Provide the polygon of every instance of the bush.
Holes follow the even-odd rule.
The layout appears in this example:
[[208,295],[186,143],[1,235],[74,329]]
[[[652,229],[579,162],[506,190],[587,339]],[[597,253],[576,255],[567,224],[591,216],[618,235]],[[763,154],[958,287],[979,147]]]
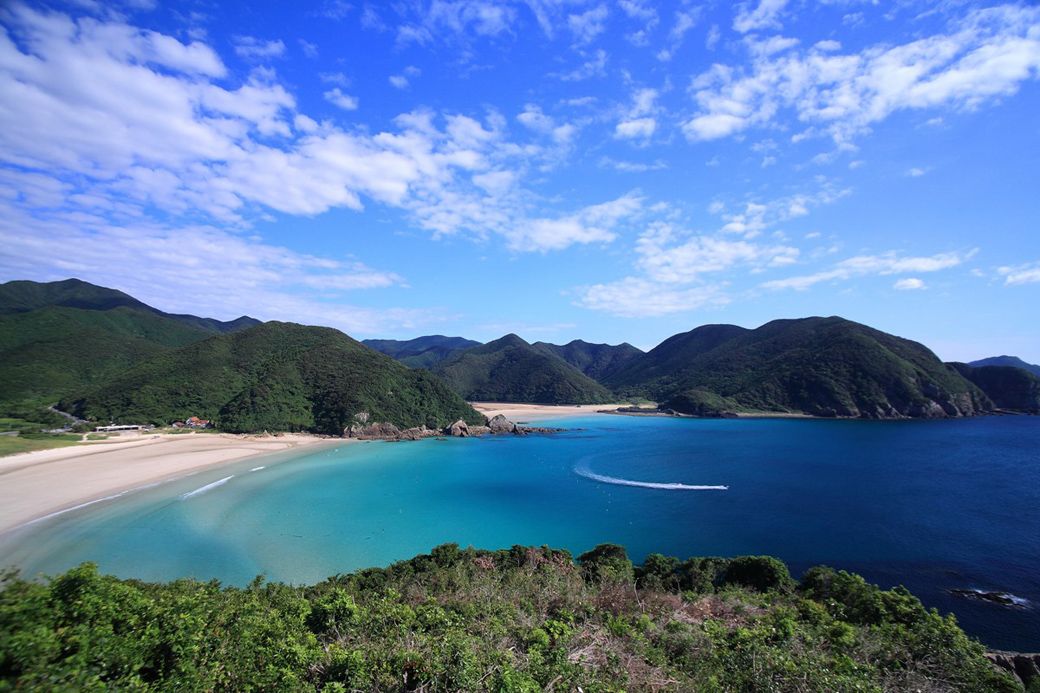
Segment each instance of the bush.
[[593,549],[580,555],[578,559],[587,580],[598,582],[606,581],[621,582],[633,582],[635,576],[632,562],[628,558],[625,548],[614,544],[600,544]]
[[731,560],[723,573],[722,581],[723,585],[737,585],[747,587],[760,592],[765,592],[773,590],[788,590],[793,587],[794,583],[785,564],[776,558],[765,556],[743,556]]

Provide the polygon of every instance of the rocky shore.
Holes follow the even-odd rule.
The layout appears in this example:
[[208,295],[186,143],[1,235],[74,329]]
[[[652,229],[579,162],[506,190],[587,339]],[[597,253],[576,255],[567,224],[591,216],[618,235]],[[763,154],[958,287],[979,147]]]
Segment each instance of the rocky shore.
[[470,425],[461,419],[442,429],[430,428],[423,426],[401,429],[392,423],[382,422],[370,422],[368,413],[363,412],[355,415],[355,421],[343,430],[343,437],[361,440],[412,441],[435,437],[474,437],[488,435],[522,435],[558,432],[565,429],[519,425],[500,414],[485,420],[485,425]]
[[1017,678],[1027,690],[1033,690],[1030,686],[1035,681],[1040,681],[1040,653],[1025,653],[998,651],[991,651],[985,655],[993,664],[1007,671]]

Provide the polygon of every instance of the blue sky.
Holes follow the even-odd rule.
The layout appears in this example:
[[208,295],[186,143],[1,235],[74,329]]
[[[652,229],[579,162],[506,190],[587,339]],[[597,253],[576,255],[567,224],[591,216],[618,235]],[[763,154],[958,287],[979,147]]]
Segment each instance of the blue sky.
[[81,2],[67,5],[4,3],[0,20],[0,280],[78,278],[122,289],[164,310],[230,318],[239,315],[331,325],[360,338],[446,333],[488,340],[513,331],[530,340],[629,342],[644,348],[697,325],[724,322],[753,327],[774,318],[837,314],[926,343],[945,359],[967,360],[1007,352],[1040,363],[1040,175],[1040,8],[1034,3],[992,5],[957,1],[756,0],[745,3],[544,0],[279,3]]

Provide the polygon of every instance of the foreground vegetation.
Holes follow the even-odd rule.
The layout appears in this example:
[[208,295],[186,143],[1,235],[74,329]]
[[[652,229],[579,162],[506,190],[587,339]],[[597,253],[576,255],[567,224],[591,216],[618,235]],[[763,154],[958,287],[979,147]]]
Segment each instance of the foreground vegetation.
[[983,657],[983,647],[961,632],[952,616],[943,617],[900,588],[885,592],[854,575],[816,567],[795,584],[782,562],[766,557],[675,559],[653,554],[635,569],[620,547],[605,544],[573,561],[566,551],[519,547],[490,553],[446,544],[425,555],[382,569],[368,569],[305,588],[265,583],[260,579],[243,589],[185,580],[159,585],[102,576],[88,563],[42,584],[7,576],[0,591],[0,690],[82,690],[115,689],[264,691],[483,690],[522,692],[547,690],[802,691],[957,690],[970,691],[1015,691],[1021,687]]

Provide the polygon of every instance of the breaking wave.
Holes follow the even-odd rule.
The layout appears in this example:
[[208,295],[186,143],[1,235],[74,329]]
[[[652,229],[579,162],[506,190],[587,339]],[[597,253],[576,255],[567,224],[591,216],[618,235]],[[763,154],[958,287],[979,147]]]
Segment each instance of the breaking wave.
[[725,491],[730,488],[725,485],[692,485],[674,482],[649,482],[619,478],[593,473],[586,464],[578,464],[573,471],[578,475],[591,480],[608,484],[654,489],[663,490],[696,491]]
[[201,494],[226,483],[234,477],[234,474],[203,486],[199,488],[181,495],[180,499],[183,501]]

